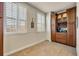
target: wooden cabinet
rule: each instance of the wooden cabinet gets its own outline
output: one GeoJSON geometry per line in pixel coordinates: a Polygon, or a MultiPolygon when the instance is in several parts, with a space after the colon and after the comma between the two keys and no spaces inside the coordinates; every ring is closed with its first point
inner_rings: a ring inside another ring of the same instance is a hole
{"type": "Polygon", "coordinates": [[[52,41],[53,41],[65,44],[71,46],[76,47],[76,9],[74,6],[73,8],[67,9],[65,12],[57,14],[58,13],[51,15],[51,21],[52,19],[51,24],[52,22],[51,27],[51,31],[52,29],[51,33],[51,37],[52,41]]]}
{"type": "Polygon", "coordinates": [[[68,27],[67,40],[67,44],[72,46],[76,46],[76,8],[72,8],[67,10],[68,18],[68,20],[67,27],[68,25],[67,29],[68,27]]]}
{"type": "Polygon", "coordinates": [[[3,4],[4,3],[0,2],[0,56],[4,55],[3,54],[3,4]]]}

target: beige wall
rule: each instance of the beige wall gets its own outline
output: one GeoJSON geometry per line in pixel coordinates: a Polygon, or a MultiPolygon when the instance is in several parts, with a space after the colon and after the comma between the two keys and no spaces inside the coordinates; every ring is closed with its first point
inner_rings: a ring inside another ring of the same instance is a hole
{"type": "Polygon", "coordinates": [[[4,37],[4,55],[12,53],[17,50],[19,50],[25,47],[27,47],[31,45],[31,44],[35,44],[35,43],[43,41],[47,39],[46,36],[46,32],[38,33],[36,28],[36,13],[38,12],[43,13],[43,12],[27,4],[23,3],[18,3],[20,4],[27,7],[27,33],[23,33],[9,34],[5,34],[4,37]],[[31,25],[30,25],[32,18],[33,16],[35,18],[34,21],[35,24],[33,25],[35,26],[34,29],[31,29],[31,25]]]}
{"type": "Polygon", "coordinates": [[[51,18],[50,17],[51,13],[49,11],[46,15],[46,24],[47,28],[46,26],[47,31],[46,29],[47,33],[47,40],[51,41],[51,18]]]}
{"type": "Polygon", "coordinates": [[[76,44],[77,54],[79,57],[79,3],[77,3],[77,11],[78,23],[77,34],[76,33],[77,37],[76,44]]]}

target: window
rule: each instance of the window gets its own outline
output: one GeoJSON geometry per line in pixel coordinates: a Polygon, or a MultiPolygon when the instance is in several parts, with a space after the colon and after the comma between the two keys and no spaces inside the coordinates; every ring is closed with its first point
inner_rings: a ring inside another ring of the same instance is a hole
{"type": "Polygon", "coordinates": [[[26,17],[27,19],[26,15],[27,17],[26,13],[27,14],[26,10],[27,9],[21,6],[19,6],[19,10],[18,23],[18,31],[21,32],[26,32],[26,17]]]}
{"type": "Polygon", "coordinates": [[[16,26],[17,16],[16,18],[17,14],[16,15],[17,11],[15,10],[17,10],[17,6],[14,4],[10,3],[6,3],[6,11],[5,9],[6,15],[6,21],[5,19],[6,23],[6,31],[9,32],[16,32],[16,26]]]}
{"type": "Polygon", "coordinates": [[[10,3],[5,3],[5,20],[6,32],[26,32],[26,22],[27,18],[26,15],[27,17],[26,13],[27,15],[26,11],[27,12],[26,8],[18,4],[9,2],[10,3]]]}
{"type": "Polygon", "coordinates": [[[45,32],[45,15],[38,13],[37,16],[37,31],[40,32],[45,32]]]}

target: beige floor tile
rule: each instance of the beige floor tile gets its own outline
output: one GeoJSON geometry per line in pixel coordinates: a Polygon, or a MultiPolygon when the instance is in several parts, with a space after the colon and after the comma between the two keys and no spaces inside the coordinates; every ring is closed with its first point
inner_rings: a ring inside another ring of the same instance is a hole
{"type": "Polygon", "coordinates": [[[76,49],[73,47],[72,47],[65,45],[54,42],[53,42],[46,41],[42,42],[33,46],[20,51],[10,55],[11,56],[76,56],[76,49]]]}

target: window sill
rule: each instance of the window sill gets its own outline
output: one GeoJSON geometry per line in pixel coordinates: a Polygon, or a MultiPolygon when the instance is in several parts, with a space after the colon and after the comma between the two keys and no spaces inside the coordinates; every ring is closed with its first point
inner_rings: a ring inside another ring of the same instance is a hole
{"type": "Polygon", "coordinates": [[[28,32],[5,32],[5,34],[26,34],[28,32]]]}

